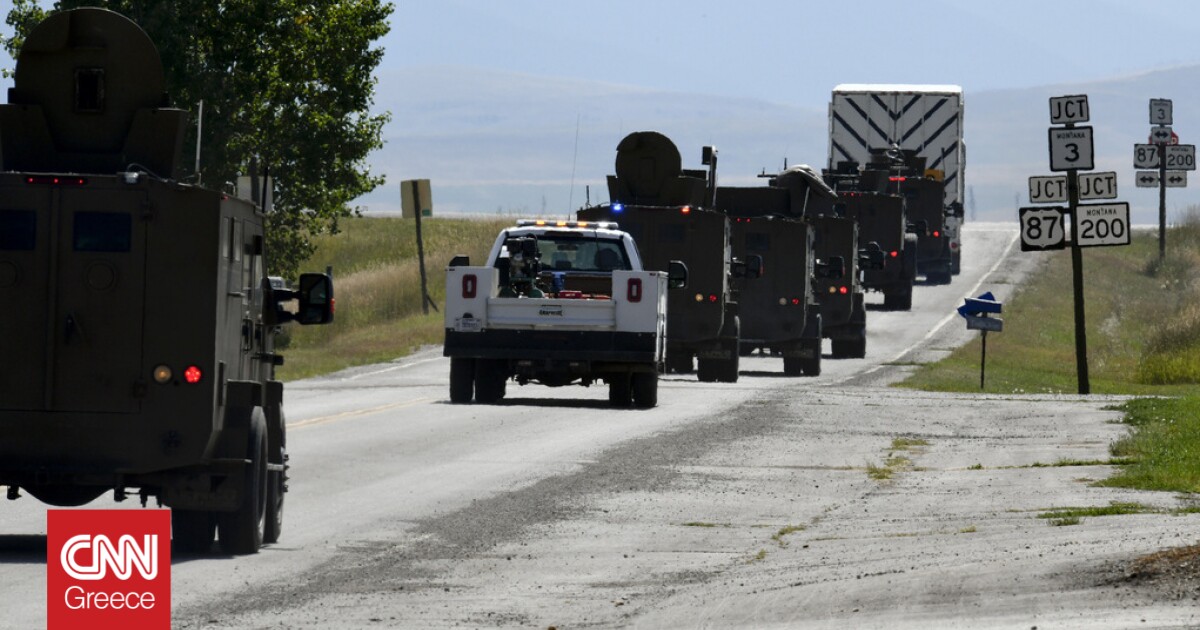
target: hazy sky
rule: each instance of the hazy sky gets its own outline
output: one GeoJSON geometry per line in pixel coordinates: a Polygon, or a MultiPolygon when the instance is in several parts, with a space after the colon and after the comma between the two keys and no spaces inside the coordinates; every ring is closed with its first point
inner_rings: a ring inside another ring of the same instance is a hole
{"type": "Polygon", "coordinates": [[[1098,79],[1200,61],[1200,1],[1135,2],[1127,0],[1007,0],[1001,1],[923,0],[919,2],[855,1],[709,1],[607,0],[592,2],[521,0],[498,2],[442,0],[435,2],[398,2],[392,32],[384,43],[387,65],[459,64],[535,74],[623,83],[688,92],[744,96],[799,105],[824,106],[831,87],[839,83],[956,83],[971,91],[1098,79]]]}
{"type": "MultiPolygon", "coordinates": [[[[566,0],[439,0],[416,2],[396,1],[391,34],[381,43],[387,51],[383,66],[451,64],[709,94],[738,95],[798,105],[822,106],[832,86],[843,82],[958,83],[970,91],[1097,79],[1200,61],[1200,2],[1185,0],[1135,2],[1128,0],[1006,0],[1002,1],[930,0],[908,3],[873,0],[812,2],[807,0],[717,1],[604,0],[589,2],[566,0]]],[[[0,14],[7,15],[12,0],[0,0],[0,14]]]]}

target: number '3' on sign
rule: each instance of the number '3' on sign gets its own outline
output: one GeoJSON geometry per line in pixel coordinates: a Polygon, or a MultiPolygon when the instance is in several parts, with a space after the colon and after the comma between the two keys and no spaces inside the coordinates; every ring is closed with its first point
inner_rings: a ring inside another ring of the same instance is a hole
{"type": "Polygon", "coordinates": [[[1050,171],[1089,170],[1094,169],[1094,152],[1092,136],[1092,127],[1088,126],[1062,128],[1058,127],[1053,127],[1048,130],[1049,139],[1050,171]]]}

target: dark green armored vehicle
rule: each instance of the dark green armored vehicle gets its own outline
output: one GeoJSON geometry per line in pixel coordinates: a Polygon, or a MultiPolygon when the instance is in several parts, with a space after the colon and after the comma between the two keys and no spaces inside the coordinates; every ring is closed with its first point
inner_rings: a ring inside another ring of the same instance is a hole
{"type": "Polygon", "coordinates": [[[332,320],[333,286],[325,274],[303,274],[297,291],[272,288],[263,231],[264,210],[250,202],[179,181],[179,158],[187,112],[167,107],[162,67],[156,47],[139,27],[117,13],[91,8],[55,13],[36,27],[22,46],[7,104],[0,107],[0,300],[0,452],[0,481],[11,500],[26,492],[51,505],[77,507],[111,490],[119,502],[132,492],[171,507],[176,548],[201,552],[210,548],[217,531],[223,551],[249,554],[280,536],[287,466],[282,384],[272,376],[280,358],[273,352],[273,337],[279,323],[321,324],[332,320]]]}
{"type": "Polygon", "coordinates": [[[716,206],[733,219],[733,243],[735,256],[759,256],[768,272],[759,280],[746,286],[740,296],[740,314],[742,333],[741,349],[744,355],[758,350],[766,354],[781,356],[785,375],[820,375],[824,318],[824,311],[815,290],[817,278],[842,277],[842,261],[826,261],[815,256],[813,225],[803,217],[811,197],[833,197],[832,191],[806,167],[796,167],[772,178],[768,186],[718,188],[716,206]]]}
{"type": "Polygon", "coordinates": [[[671,261],[682,261],[688,270],[688,291],[671,291],[668,297],[667,370],[687,374],[695,368],[700,381],[736,382],[738,377],[740,325],[737,284],[757,277],[763,264],[759,258],[743,261],[732,256],[729,220],[724,214],[711,209],[715,179],[716,151],[706,147],[703,160],[709,169],[682,169],[680,152],[669,138],[653,131],[631,133],[618,144],[614,176],[608,176],[610,203],[579,210],[579,220],[615,222],[635,240],[646,270],[669,271],[671,261]]]}

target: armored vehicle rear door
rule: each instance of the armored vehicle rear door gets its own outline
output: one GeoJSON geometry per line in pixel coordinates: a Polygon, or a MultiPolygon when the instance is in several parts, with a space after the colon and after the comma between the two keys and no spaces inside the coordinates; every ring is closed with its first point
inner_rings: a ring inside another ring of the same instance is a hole
{"type": "Polygon", "coordinates": [[[0,379],[0,397],[17,402],[11,407],[57,411],[132,412],[139,410],[135,389],[149,377],[141,374],[146,223],[141,219],[144,193],[108,187],[101,181],[61,179],[57,185],[52,181],[21,185],[5,201],[5,224],[27,226],[32,222],[33,229],[21,228],[21,237],[0,252],[0,269],[7,263],[17,268],[16,281],[0,291],[7,304],[21,304],[24,314],[5,313],[5,329],[22,331],[0,342],[0,356],[26,373],[0,379]],[[12,329],[6,323],[14,318],[12,329]]]}

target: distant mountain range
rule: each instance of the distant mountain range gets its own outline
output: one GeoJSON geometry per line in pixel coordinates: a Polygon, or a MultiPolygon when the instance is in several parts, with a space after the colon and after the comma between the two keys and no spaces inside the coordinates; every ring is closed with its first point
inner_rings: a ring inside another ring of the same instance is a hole
{"type": "MultiPolygon", "coordinates": [[[[700,168],[701,145],[714,144],[719,150],[719,181],[754,186],[758,172],[779,170],[784,163],[823,166],[828,156],[826,103],[800,105],[664,91],[614,84],[493,72],[461,67],[416,67],[380,75],[375,107],[392,112],[392,121],[385,129],[385,147],[370,158],[374,170],[388,174],[388,185],[358,200],[369,212],[399,212],[399,180],[424,177],[432,181],[435,214],[485,213],[563,215],[586,202],[608,200],[604,177],[612,172],[616,145],[628,132],[652,129],[665,133],[679,145],[686,167],[700,168]]],[[[1157,189],[1134,188],[1133,143],[1148,141],[1148,98],[1173,98],[1175,129],[1183,143],[1200,143],[1200,99],[1187,96],[1200,91],[1200,66],[1189,66],[1097,82],[966,93],[968,218],[992,221],[1016,220],[1016,208],[1028,204],[1027,177],[1049,174],[1047,140],[1050,96],[1087,93],[1096,141],[1096,169],[1117,171],[1121,199],[1132,204],[1135,223],[1157,223],[1157,189]]],[[[1168,189],[1168,216],[1200,200],[1200,177],[1192,173],[1192,189],[1168,189]]]]}

